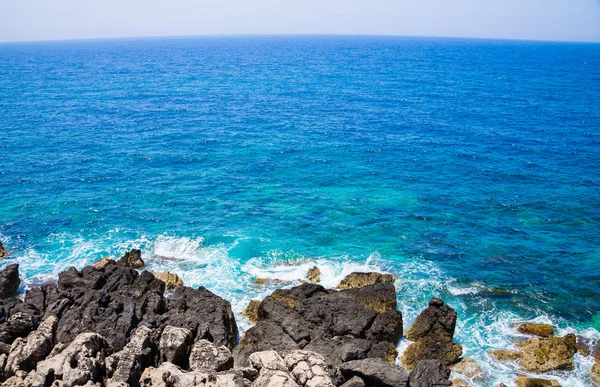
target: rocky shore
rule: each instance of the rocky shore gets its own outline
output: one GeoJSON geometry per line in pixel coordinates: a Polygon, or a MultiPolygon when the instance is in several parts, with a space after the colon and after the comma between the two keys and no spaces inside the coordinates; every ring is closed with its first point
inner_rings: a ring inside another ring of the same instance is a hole
{"type": "MultiPolygon", "coordinates": [[[[324,387],[395,386],[416,387],[439,386],[477,386],[488,377],[474,359],[462,357],[463,347],[454,341],[457,313],[440,299],[433,298],[409,328],[404,330],[402,314],[397,310],[395,278],[389,274],[355,273],[345,278],[335,290],[319,286],[319,269],[310,269],[305,283],[295,287],[277,290],[264,299],[251,302],[243,315],[255,324],[240,337],[230,303],[205,289],[185,287],[177,274],[145,272],[140,250],[132,250],[116,261],[107,258],[80,270],[73,268],[60,273],[57,283],[44,284],[17,295],[20,282],[17,264],[7,265],[0,273],[0,380],[3,386],[159,386],[170,387],[199,386],[244,387],[287,386],[324,387]],[[410,343],[399,357],[396,347],[402,337],[410,343]]],[[[600,358],[600,346],[571,334],[557,338],[551,325],[527,323],[519,326],[518,331],[531,338],[515,344],[515,348],[494,350],[490,356],[500,362],[510,362],[520,369],[516,383],[518,387],[559,386],[558,382],[543,375],[547,372],[572,369],[575,352],[600,358]]],[[[600,360],[597,360],[590,376],[591,383],[600,379],[600,360]]]]}

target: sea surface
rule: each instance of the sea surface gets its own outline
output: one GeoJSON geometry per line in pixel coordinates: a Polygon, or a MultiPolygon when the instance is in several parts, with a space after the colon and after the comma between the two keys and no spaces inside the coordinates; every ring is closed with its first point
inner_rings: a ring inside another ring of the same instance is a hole
{"type": "MultiPolygon", "coordinates": [[[[282,284],[253,285],[255,277],[275,278],[296,284],[315,263],[321,268],[323,285],[335,286],[344,275],[357,270],[377,270],[396,274],[399,306],[408,327],[432,295],[442,298],[459,312],[456,340],[488,371],[489,378],[477,385],[490,386],[499,381],[514,385],[515,366],[495,362],[486,354],[491,349],[510,348],[518,335],[513,324],[532,319],[554,323],[560,334],[571,332],[600,338],[600,44],[376,37],[215,37],[0,44],[0,239],[12,253],[0,266],[18,262],[24,282],[21,290],[52,279],[70,266],[82,267],[106,256],[117,258],[130,248],[141,248],[149,269],[175,271],[189,286],[204,286],[232,302],[241,330],[251,326],[240,314],[250,299],[264,297],[282,284]]],[[[591,361],[578,354],[576,370],[551,374],[566,386],[584,386],[591,361]]]]}

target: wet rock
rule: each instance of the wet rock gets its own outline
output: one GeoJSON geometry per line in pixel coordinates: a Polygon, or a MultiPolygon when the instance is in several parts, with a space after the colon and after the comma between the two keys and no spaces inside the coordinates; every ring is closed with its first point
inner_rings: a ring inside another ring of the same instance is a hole
{"type": "Polygon", "coordinates": [[[125,253],[116,263],[126,267],[137,269],[143,268],[144,262],[141,255],[141,250],[137,249],[133,249],[130,251],[125,253]]]}
{"type": "Polygon", "coordinates": [[[522,358],[522,354],[519,350],[515,350],[509,349],[511,350],[495,350],[490,352],[490,355],[500,361],[516,361],[521,359],[522,358]]]}
{"type": "Polygon", "coordinates": [[[312,283],[319,283],[320,281],[320,277],[321,273],[319,268],[316,266],[312,267],[314,268],[309,269],[307,276],[308,280],[312,283]]]}
{"type": "Polygon", "coordinates": [[[158,279],[164,282],[166,290],[172,290],[176,288],[184,285],[183,280],[176,274],[171,273],[167,271],[160,272],[156,272],[152,271],[152,274],[158,279]]]}
{"type": "Polygon", "coordinates": [[[388,283],[393,284],[396,279],[393,275],[389,274],[376,273],[376,272],[365,273],[355,272],[357,273],[352,273],[345,277],[340,283],[337,288],[340,289],[358,288],[366,286],[373,285],[379,283],[388,283]]]}
{"type": "Polygon", "coordinates": [[[395,343],[399,341],[403,334],[403,321],[401,312],[394,310],[389,310],[377,315],[371,326],[366,332],[366,338],[371,341],[375,342],[384,341],[395,343]]]}
{"type": "Polygon", "coordinates": [[[330,375],[335,371],[327,364],[322,356],[314,352],[298,350],[286,355],[284,360],[288,370],[300,386],[313,387],[334,387],[332,379],[330,375]]]}
{"type": "Polygon", "coordinates": [[[596,360],[590,372],[590,378],[593,383],[600,386],[600,360],[596,360]]]}
{"type": "Polygon", "coordinates": [[[516,387],[561,387],[560,383],[556,380],[552,380],[536,378],[531,378],[523,376],[518,376],[516,383],[516,387]]]}
{"type": "Polygon", "coordinates": [[[54,381],[61,381],[61,386],[68,387],[82,385],[88,382],[100,382],[105,356],[110,352],[109,345],[103,337],[95,333],[82,333],[76,337],[74,341],[60,353],[37,364],[36,370],[30,373],[25,380],[25,384],[31,387],[46,386],[50,384],[54,381]]]}
{"type": "Polygon", "coordinates": [[[576,338],[574,334],[569,334],[561,338],[551,336],[546,339],[530,339],[524,342],[520,345],[520,349],[523,355],[520,363],[523,370],[529,372],[542,373],[554,370],[570,370],[574,368],[573,357],[577,351],[576,346],[576,338]]]}
{"type": "Polygon", "coordinates": [[[347,379],[357,376],[364,380],[367,385],[372,386],[391,387],[408,386],[409,376],[405,370],[382,359],[368,358],[370,359],[356,360],[344,363],[339,367],[340,373],[347,379]]]}
{"type": "Polygon", "coordinates": [[[267,278],[257,278],[254,280],[254,284],[261,285],[261,284],[265,284],[269,282],[267,278]]]}
{"type": "Polygon", "coordinates": [[[451,366],[450,368],[453,374],[458,374],[472,380],[479,380],[485,377],[485,374],[483,370],[476,361],[472,358],[467,358],[462,359],[457,363],[451,366]]]}
{"type": "Polygon", "coordinates": [[[462,355],[462,346],[452,340],[455,329],[457,316],[455,311],[441,300],[433,297],[429,302],[429,306],[418,316],[410,329],[406,331],[406,337],[410,340],[414,341],[406,350],[402,358],[402,363],[407,369],[411,370],[422,360],[440,359],[444,365],[448,366],[454,363],[462,355]]]}
{"type": "Polygon", "coordinates": [[[233,368],[233,358],[228,348],[224,346],[217,346],[209,341],[202,339],[197,341],[192,348],[189,359],[190,370],[204,372],[215,372],[224,371],[233,368]]]}
{"type": "Polygon", "coordinates": [[[454,379],[451,381],[453,387],[471,387],[465,380],[459,379],[454,379]]]}
{"type": "Polygon", "coordinates": [[[100,270],[105,268],[106,266],[116,264],[116,263],[114,260],[107,257],[104,257],[97,262],[93,264],[93,267],[100,270]]]}
{"type": "Polygon", "coordinates": [[[243,316],[249,319],[252,323],[256,324],[258,321],[258,310],[261,302],[257,300],[251,300],[245,310],[242,312],[242,316],[243,316]]]}
{"type": "Polygon", "coordinates": [[[286,364],[282,357],[275,351],[269,351],[255,352],[249,356],[249,363],[256,369],[260,371],[264,369],[272,370],[277,371],[282,371],[286,372],[288,369],[286,364]]]}
{"type": "Polygon", "coordinates": [[[145,326],[140,326],[135,330],[130,341],[122,350],[106,358],[106,364],[107,374],[109,378],[106,384],[109,387],[125,385],[135,387],[139,385],[139,379],[144,368],[152,364],[152,353],[155,346],[152,340],[152,330],[145,326]]]}
{"type": "Polygon", "coordinates": [[[364,381],[360,378],[356,376],[355,376],[340,386],[341,387],[365,387],[365,385],[364,381]]]}
{"type": "Polygon", "coordinates": [[[410,373],[409,378],[409,383],[411,387],[451,386],[452,384],[449,380],[451,370],[439,360],[421,360],[410,373]]]}
{"type": "Polygon", "coordinates": [[[517,329],[520,333],[529,335],[533,335],[546,338],[554,334],[554,328],[551,324],[528,323],[523,323],[518,325],[517,329]]]}
{"type": "Polygon", "coordinates": [[[584,356],[588,356],[592,355],[592,353],[596,344],[596,340],[591,338],[585,337],[577,334],[576,339],[576,344],[578,352],[580,353],[584,356]]]}
{"type": "Polygon", "coordinates": [[[171,326],[166,326],[161,335],[159,344],[160,362],[168,362],[186,368],[188,364],[188,357],[192,343],[192,334],[190,330],[171,326]]]}
{"type": "Polygon", "coordinates": [[[9,252],[2,243],[1,241],[0,243],[0,259],[5,258],[7,255],[8,257],[9,252]]]}
{"type": "Polygon", "coordinates": [[[36,364],[50,354],[54,346],[54,334],[59,320],[55,316],[51,316],[41,323],[37,329],[28,335],[26,340],[20,339],[15,340],[7,360],[7,363],[5,368],[7,375],[13,375],[20,370],[28,372],[35,368],[36,364]]]}
{"type": "Polygon", "coordinates": [[[12,264],[7,266],[2,270],[0,272],[0,298],[5,298],[10,296],[16,293],[20,284],[19,271],[18,272],[19,264],[12,264]]]}

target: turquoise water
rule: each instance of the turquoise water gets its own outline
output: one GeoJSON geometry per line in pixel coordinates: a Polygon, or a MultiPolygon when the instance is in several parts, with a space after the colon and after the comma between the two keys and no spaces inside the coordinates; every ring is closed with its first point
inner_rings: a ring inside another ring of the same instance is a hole
{"type": "MultiPolygon", "coordinates": [[[[121,40],[11,44],[0,44],[0,238],[13,253],[0,266],[19,261],[25,287],[51,279],[71,265],[80,267],[107,255],[116,257],[132,247],[141,247],[149,268],[178,272],[189,286],[203,285],[231,301],[238,314],[251,298],[265,297],[278,285],[256,286],[251,281],[258,276],[298,281],[315,262],[322,267],[324,284],[333,285],[352,270],[382,270],[398,275],[399,304],[409,324],[431,295],[440,296],[459,311],[458,341],[493,375],[484,385],[500,380],[510,384],[513,369],[489,360],[486,350],[511,346],[516,321],[536,318],[585,335],[598,336],[600,297],[600,45],[583,44],[363,37],[249,37],[121,40]]],[[[584,385],[589,362],[578,356],[576,371],[555,374],[566,385],[584,385]]],[[[249,324],[239,316],[242,329],[249,324]]]]}

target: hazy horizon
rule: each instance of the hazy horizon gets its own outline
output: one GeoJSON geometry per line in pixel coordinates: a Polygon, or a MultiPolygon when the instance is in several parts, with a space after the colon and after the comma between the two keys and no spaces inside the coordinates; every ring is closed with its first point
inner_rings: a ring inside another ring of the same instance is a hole
{"type": "Polygon", "coordinates": [[[425,0],[418,2],[380,0],[372,2],[331,0],[327,1],[306,0],[302,2],[279,3],[275,0],[260,0],[250,3],[239,0],[209,1],[175,0],[167,4],[159,0],[108,0],[94,3],[75,0],[25,0],[0,6],[0,42],[46,41],[116,38],[219,36],[262,35],[342,35],[438,37],[588,42],[600,42],[600,0],[580,0],[573,2],[562,0],[530,0],[524,5],[522,1],[508,0],[501,3],[489,0],[456,0],[452,2],[441,0],[425,0]]]}

